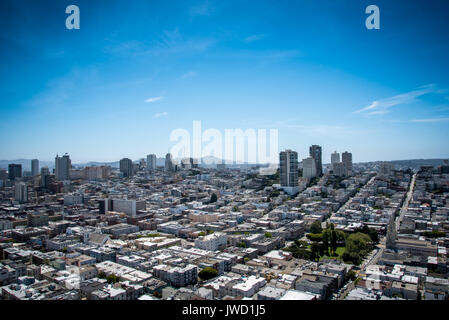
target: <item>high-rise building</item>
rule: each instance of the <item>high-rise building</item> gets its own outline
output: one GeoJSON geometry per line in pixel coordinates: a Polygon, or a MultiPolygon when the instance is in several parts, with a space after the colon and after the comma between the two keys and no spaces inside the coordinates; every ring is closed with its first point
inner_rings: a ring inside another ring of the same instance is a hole
{"type": "Polygon", "coordinates": [[[155,154],[149,154],[151,155],[147,155],[147,160],[146,167],[148,172],[154,172],[156,169],[156,162],[157,158],[155,154]]]}
{"type": "Polygon", "coordinates": [[[302,160],[303,168],[303,177],[306,178],[312,178],[317,177],[317,174],[316,161],[313,157],[309,157],[302,160]]]}
{"type": "Polygon", "coordinates": [[[317,176],[321,176],[323,172],[322,165],[322,147],[317,145],[311,145],[309,149],[309,154],[314,160],[315,161],[316,173],[317,176]]]}
{"type": "Polygon", "coordinates": [[[39,173],[39,161],[38,159],[35,159],[31,160],[31,169],[32,167],[31,172],[32,176],[37,176],[39,173]]]}
{"type": "Polygon", "coordinates": [[[48,167],[42,167],[41,170],[41,177],[40,186],[44,188],[48,188],[49,184],[49,181],[50,171],[48,167]]]}
{"type": "Polygon", "coordinates": [[[124,174],[122,175],[125,177],[132,177],[134,172],[133,171],[133,163],[131,159],[127,158],[124,158],[120,160],[120,172],[124,174]]]}
{"type": "Polygon", "coordinates": [[[55,176],[56,180],[60,181],[69,180],[70,176],[69,174],[71,166],[71,161],[69,155],[66,153],[64,156],[60,157],[57,155],[55,159],[55,176]]]}
{"type": "Polygon", "coordinates": [[[174,171],[174,166],[172,158],[172,155],[169,153],[167,153],[165,159],[165,171],[170,172],[174,171]]]}
{"type": "Polygon", "coordinates": [[[8,175],[6,170],[4,169],[0,169],[0,182],[4,182],[3,183],[8,179],[8,175]]]}
{"type": "Polygon", "coordinates": [[[350,153],[346,151],[342,153],[342,161],[345,167],[346,175],[349,176],[352,174],[352,168],[353,170],[352,161],[352,153],[350,153]]]}
{"type": "Polygon", "coordinates": [[[99,214],[105,214],[110,211],[125,213],[129,216],[136,217],[137,211],[146,209],[146,202],[143,200],[137,201],[139,200],[117,199],[106,198],[99,200],[99,214]]]}
{"type": "Polygon", "coordinates": [[[20,203],[24,203],[28,202],[28,188],[26,183],[22,182],[16,182],[15,185],[15,200],[19,202],[20,203]]]}
{"type": "Polygon", "coordinates": [[[183,169],[187,169],[187,170],[192,168],[191,162],[191,158],[184,158],[186,159],[182,159],[180,164],[183,169]]]}
{"type": "MultiPolygon", "coordinates": [[[[198,159],[190,158],[191,167],[194,168],[198,168],[199,163],[198,159]]],[[[224,164],[224,161],[223,162],[224,164]]]]}
{"type": "Polygon", "coordinates": [[[346,172],[345,165],[341,162],[335,162],[337,163],[333,163],[332,166],[333,174],[336,176],[342,177],[346,176],[346,172]]]}
{"type": "Polygon", "coordinates": [[[20,164],[9,164],[8,167],[8,179],[10,180],[14,180],[17,178],[21,178],[22,176],[22,165],[20,164]]]}
{"type": "Polygon", "coordinates": [[[338,151],[333,151],[335,152],[331,154],[331,164],[332,164],[340,162],[340,154],[336,152],[338,151]]]}
{"type": "Polygon", "coordinates": [[[280,152],[280,164],[279,169],[280,181],[281,187],[298,187],[298,156],[297,152],[290,150],[287,150],[280,152]]]}

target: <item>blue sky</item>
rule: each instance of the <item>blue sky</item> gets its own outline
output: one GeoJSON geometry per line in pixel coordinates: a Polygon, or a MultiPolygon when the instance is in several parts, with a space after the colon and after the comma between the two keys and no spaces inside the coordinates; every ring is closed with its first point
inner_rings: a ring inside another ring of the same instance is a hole
{"type": "Polygon", "coordinates": [[[279,149],[295,149],[301,158],[307,157],[310,144],[322,144],[324,161],[329,163],[331,151],[351,151],[355,162],[362,161],[449,157],[449,1],[380,1],[331,0],[325,1],[203,1],[105,1],[1,0],[0,5],[0,98],[0,135],[0,159],[35,158],[50,160],[57,154],[70,153],[73,162],[94,161],[115,161],[123,157],[138,159],[152,152],[162,157],[173,144],[168,138],[172,130],[182,127],[192,132],[192,121],[201,119],[203,129],[274,128],[279,129],[279,149]],[[71,4],[79,5],[81,15],[81,30],[67,30],[65,8],[71,4]],[[365,8],[371,4],[379,5],[381,16],[381,30],[367,30],[365,8]]]}

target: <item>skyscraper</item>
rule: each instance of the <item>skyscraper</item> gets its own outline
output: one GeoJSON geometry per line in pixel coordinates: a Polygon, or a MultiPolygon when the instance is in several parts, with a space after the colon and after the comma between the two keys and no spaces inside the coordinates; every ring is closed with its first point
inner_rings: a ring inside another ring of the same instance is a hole
{"type": "Polygon", "coordinates": [[[287,193],[293,194],[298,191],[298,156],[297,152],[290,150],[287,150],[280,152],[280,163],[279,167],[280,181],[281,186],[287,193]]]}
{"type": "Polygon", "coordinates": [[[71,161],[69,155],[66,153],[64,156],[60,157],[57,155],[55,159],[55,176],[56,180],[60,181],[69,180],[70,176],[69,177],[69,173],[71,166],[71,161]]]}
{"type": "Polygon", "coordinates": [[[33,159],[31,162],[31,169],[32,167],[31,172],[32,176],[37,176],[39,173],[39,160],[37,159],[33,159]]]}
{"type": "Polygon", "coordinates": [[[165,171],[170,172],[174,171],[174,167],[172,157],[173,156],[169,153],[166,154],[165,163],[165,171]]]}
{"type": "Polygon", "coordinates": [[[310,157],[309,157],[302,160],[303,168],[303,176],[304,178],[308,178],[310,179],[316,177],[317,175],[316,161],[314,158],[310,157]]]}
{"type": "Polygon", "coordinates": [[[340,154],[336,152],[338,151],[333,151],[335,152],[331,154],[331,164],[334,165],[332,164],[340,162],[340,154]]]}
{"type": "Polygon", "coordinates": [[[8,179],[8,175],[6,170],[4,169],[0,169],[0,181],[4,182],[8,179]]]}
{"type": "Polygon", "coordinates": [[[346,151],[347,152],[342,153],[342,161],[345,167],[346,175],[349,176],[352,174],[352,153],[350,153],[346,151]]]}
{"type": "Polygon", "coordinates": [[[315,163],[316,170],[316,174],[317,176],[321,176],[323,172],[322,165],[322,150],[321,146],[315,145],[311,145],[309,151],[310,156],[314,159],[315,163]]]}
{"type": "Polygon", "coordinates": [[[23,182],[16,182],[15,185],[15,200],[19,202],[20,203],[24,203],[28,202],[28,191],[27,184],[23,182]]]}
{"type": "Polygon", "coordinates": [[[149,154],[151,155],[147,155],[147,160],[146,167],[148,172],[154,172],[156,169],[156,159],[157,159],[155,154],[149,154]]]}
{"type": "Polygon", "coordinates": [[[50,171],[48,167],[42,167],[41,170],[41,175],[40,186],[44,188],[48,188],[49,182],[50,171]]]}
{"type": "Polygon", "coordinates": [[[344,164],[340,162],[340,154],[335,151],[331,155],[331,168],[333,172],[334,175],[338,176],[342,176],[346,175],[345,169],[344,168],[344,164]]]}
{"type": "Polygon", "coordinates": [[[22,165],[20,164],[9,164],[8,167],[8,179],[10,180],[14,180],[17,178],[21,178],[22,176],[22,165]]]}
{"type": "Polygon", "coordinates": [[[133,175],[133,163],[131,159],[127,158],[124,158],[120,160],[120,172],[124,174],[122,175],[125,177],[132,177],[133,175]]]}

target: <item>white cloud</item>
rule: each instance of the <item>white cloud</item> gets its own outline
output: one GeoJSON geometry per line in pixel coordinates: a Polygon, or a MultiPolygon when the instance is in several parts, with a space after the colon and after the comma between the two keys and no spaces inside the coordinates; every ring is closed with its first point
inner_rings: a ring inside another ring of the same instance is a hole
{"type": "Polygon", "coordinates": [[[198,5],[191,7],[189,11],[190,11],[190,15],[191,17],[200,16],[207,16],[211,15],[214,11],[214,8],[210,5],[209,1],[206,1],[198,5]]]}
{"type": "Polygon", "coordinates": [[[147,103],[155,102],[160,100],[164,97],[159,96],[161,97],[155,97],[147,99],[144,101],[147,103]]]}
{"type": "Polygon", "coordinates": [[[248,43],[260,40],[264,38],[266,36],[263,34],[255,34],[257,35],[252,35],[245,38],[244,41],[246,42],[250,42],[248,43]]]}
{"type": "Polygon", "coordinates": [[[445,122],[449,121],[449,118],[445,117],[447,118],[433,118],[421,119],[417,119],[409,120],[409,122],[422,123],[428,123],[441,122],[445,122]]]}
{"type": "Polygon", "coordinates": [[[190,71],[182,75],[179,79],[185,79],[193,77],[197,75],[197,73],[193,71],[190,71]]]}
{"type": "Polygon", "coordinates": [[[385,114],[389,112],[392,107],[400,105],[409,104],[415,102],[417,98],[421,96],[426,94],[435,92],[435,85],[431,84],[429,85],[423,86],[413,91],[406,93],[374,101],[368,106],[361,109],[355,111],[354,113],[364,113],[370,115],[374,115],[385,114]]]}
{"type": "Polygon", "coordinates": [[[153,115],[153,118],[158,118],[163,117],[168,115],[168,113],[166,112],[160,112],[162,113],[157,113],[153,115]]]}

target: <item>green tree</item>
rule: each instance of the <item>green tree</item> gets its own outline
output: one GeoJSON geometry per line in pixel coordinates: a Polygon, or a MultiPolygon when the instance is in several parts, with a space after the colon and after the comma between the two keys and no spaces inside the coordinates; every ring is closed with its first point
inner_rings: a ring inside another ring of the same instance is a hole
{"type": "Polygon", "coordinates": [[[217,202],[218,199],[216,194],[214,193],[212,193],[210,201],[210,203],[214,203],[217,202]]]}
{"type": "Polygon", "coordinates": [[[312,233],[317,234],[322,232],[321,222],[318,220],[314,222],[313,222],[311,226],[310,231],[312,233]]]}
{"type": "Polygon", "coordinates": [[[338,244],[340,244],[345,245],[346,237],[346,235],[344,231],[340,230],[335,230],[336,234],[336,239],[338,244]]]}
{"type": "Polygon", "coordinates": [[[329,247],[329,234],[328,230],[324,230],[322,234],[322,239],[324,252],[328,255],[329,251],[328,249],[329,247]]]}
{"type": "Polygon", "coordinates": [[[272,234],[269,232],[265,232],[265,237],[268,238],[272,238],[272,234]]]}
{"type": "Polygon", "coordinates": [[[310,233],[306,235],[307,238],[314,242],[321,242],[323,239],[323,235],[320,233],[316,234],[312,233],[310,233]]]}
{"type": "Polygon", "coordinates": [[[198,235],[200,236],[204,236],[207,234],[203,231],[201,231],[201,233],[200,231],[198,235]]]}
{"type": "Polygon", "coordinates": [[[319,260],[319,256],[320,246],[318,243],[315,242],[311,244],[311,258],[313,261],[318,260],[319,260]]]}
{"type": "Polygon", "coordinates": [[[347,273],[346,278],[347,280],[354,281],[357,277],[357,273],[353,270],[351,270],[347,273]]]}
{"type": "Polygon", "coordinates": [[[441,231],[434,230],[430,232],[427,231],[422,234],[426,237],[433,238],[445,237],[446,235],[446,233],[441,231]]]}
{"type": "Polygon", "coordinates": [[[343,253],[342,257],[343,261],[347,263],[351,263],[355,265],[359,265],[361,262],[361,258],[359,254],[355,252],[347,252],[347,251],[343,253]]]}
{"type": "Polygon", "coordinates": [[[246,243],[243,241],[241,241],[238,245],[238,247],[245,248],[246,248],[246,243]]]}
{"type": "Polygon", "coordinates": [[[298,248],[306,248],[308,247],[308,243],[306,241],[300,240],[295,240],[294,243],[298,248]]]}
{"type": "Polygon", "coordinates": [[[218,275],[218,271],[215,269],[211,267],[206,267],[200,271],[198,275],[202,280],[208,280],[213,278],[217,276],[218,275]]]}
{"type": "Polygon", "coordinates": [[[113,284],[119,282],[120,280],[120,278],[114,274],[111,274],[107,276],[106,279],[109,284],[113,284]]]}
{"type": "Polygon", "coordinates": [[[337,249],[337,234],[335,230],[331,230],[330,233],[330,245],[332,254],[336,255],[335,254],[337,249]]]}
{"type": "Polygon", "coordinates": [[[366,234],[359,232],[357,233],[351,234],[346,240],[346,250],[347,252],[351,252],[360,253],[366,251],[369,243],[371,242],[371,238],[366,234]]]}

